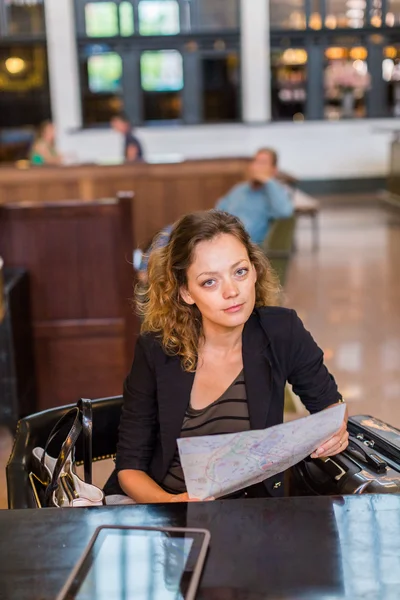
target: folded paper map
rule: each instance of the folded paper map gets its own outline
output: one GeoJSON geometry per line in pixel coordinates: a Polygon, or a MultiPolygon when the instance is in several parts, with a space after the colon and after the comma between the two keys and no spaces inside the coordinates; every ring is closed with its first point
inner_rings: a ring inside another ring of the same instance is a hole
{"type": "Polygon", "coordinates": [[[345,415],[345,405],[341,404],[310,416],[262,430],[248,431],[239,433],[185,438],[178,439],[178,447],[186,485],[189,497],[203,500],[210,497],[218,498],[262,481],[286,470],[308,456],[340,429],[345,415]]]}

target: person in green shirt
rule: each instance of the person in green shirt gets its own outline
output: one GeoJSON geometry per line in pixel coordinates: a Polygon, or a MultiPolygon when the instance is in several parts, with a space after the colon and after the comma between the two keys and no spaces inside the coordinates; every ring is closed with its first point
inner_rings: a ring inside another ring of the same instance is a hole
{"type": "Polygon", "coordinates": [[[32,165],[62,165],[62,156],[57,151],[55,145],[55,129],[54,124],[50,121],[45,121],[40,126],[35,140],[33,143],[30,153],[30,161],[32,165]]]}

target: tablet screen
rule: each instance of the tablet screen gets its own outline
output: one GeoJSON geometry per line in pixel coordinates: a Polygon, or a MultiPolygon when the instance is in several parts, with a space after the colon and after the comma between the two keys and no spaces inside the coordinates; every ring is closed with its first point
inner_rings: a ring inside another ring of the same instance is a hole
{"type": "Polygon", "coordinates": [[[202,535],[192,533],[154,530],[106,527],[100,529],[64,597],[68,599],[87,600],[183,600],[196,562],[196,548],[202,540],[202,535]]]}

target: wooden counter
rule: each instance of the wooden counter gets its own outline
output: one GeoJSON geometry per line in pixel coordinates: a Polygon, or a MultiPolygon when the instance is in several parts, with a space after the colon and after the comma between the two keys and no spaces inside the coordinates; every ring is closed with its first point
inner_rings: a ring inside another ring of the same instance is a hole
{"type": "Polygon", "coordinates": [[[0,167],[0,204],[20,202],[54,202],[71,199],[85,201],[114,197],[120,190],[135,191],[135,198],[132,217],[133,235],[139,247],[148,243],[155,233],[187,212],[212,208],[218,199],[222,196],[234,185],[245,178],[248,162],[246,158],[223,159],[194,161],[165,164],[144,164],[132,165],[124,164],[112,166],[88,165],[61,167],[31,167],[27,169],[19,169],[13,166],[0,167]]]}

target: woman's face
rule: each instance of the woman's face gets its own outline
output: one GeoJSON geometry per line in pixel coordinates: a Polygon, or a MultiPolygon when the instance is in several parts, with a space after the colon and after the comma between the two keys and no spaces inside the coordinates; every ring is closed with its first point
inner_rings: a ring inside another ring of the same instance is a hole
{"type": "Polygon", "coordinates": [[[246,248],[235,236],[228,234],[220,234],[212,240],[201,242],[195,248],[194,259],[187,272],[188,287],[181,290],[182,298],[189,304],[197,306],[203,316],[203,325],[209,324],[226,328],[233,328],[245,324],[254,309],[256,292],[255,293],[256,273],[254,266],[250,262],[246,248]]]}
{"type": "Polygon", "coordinates": [[[49,123],[45,128],[43,134],[44,139],[49,143],[53,143],[55,140],[55,128],[53,124],[49,123]]]}

